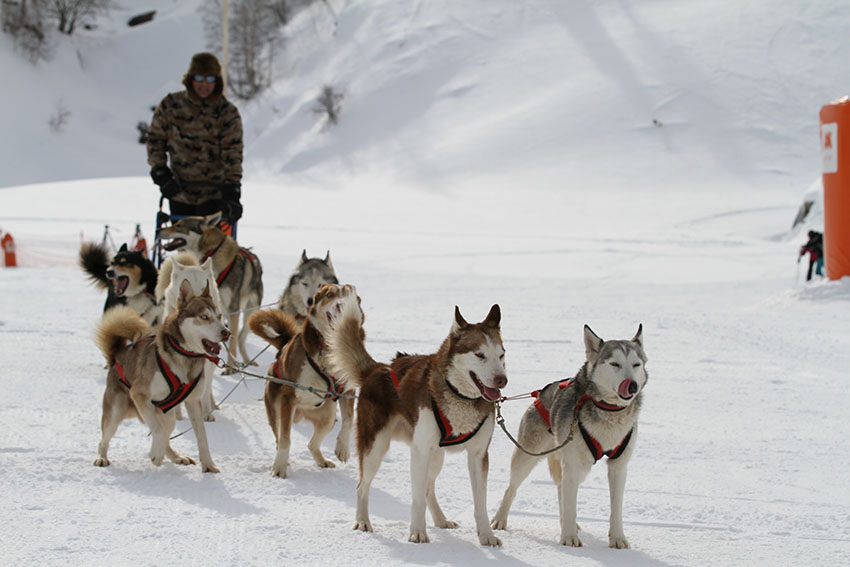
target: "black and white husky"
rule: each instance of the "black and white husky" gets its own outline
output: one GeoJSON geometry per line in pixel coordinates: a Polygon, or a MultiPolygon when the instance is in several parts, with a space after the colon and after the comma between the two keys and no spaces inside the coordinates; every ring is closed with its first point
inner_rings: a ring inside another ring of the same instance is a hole
{"type": "Polygon", "coordinates": [[[642,400],[642,391],[648,380],[641,325],[632,340],[616,340],[604,341],[585,325],[584,330],[586,361],[573,379],[551,383],[535,394],[535,403],[524,413],[516,438],[521,448],[515,449],[511,462],[510,481],[500,506],[490,525],[496,529],[505,529],[510,508],[518,488],[542,456],[528,454],[545,452],[566,443],[561,449],[548,453],[550,473],[558,488],[561,530],[560,544],[578,547],[583,545],[577,534],[576,512],[578,487],[595,463],[604,456],[608,456],[608,476],[611,506],[609,533],[609,546],[615,548],[629,548],[623,529],[622,512],[627,466],[636,445],[638,429],[637,420],[642,400]]]}
{"type": "Polygon", "coordinates": [[[158,276],[155,265],[139,251],[130,251],[125,243],[115,255],[111,257],[105,246],[94,243],[84,243],[80,249],[79,264],[91,281],[99,288],[107,290],[108,293],[104,308],[104,313],[116,306],[125,305],[141,316],[150,326],[155,327],[161,320],[161,310],[154,294],[158,276]]]}

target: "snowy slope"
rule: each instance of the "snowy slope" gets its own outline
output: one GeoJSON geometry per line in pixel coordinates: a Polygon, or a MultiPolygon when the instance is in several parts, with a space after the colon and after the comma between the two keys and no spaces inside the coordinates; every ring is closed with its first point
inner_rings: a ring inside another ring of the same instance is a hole
{"type": "MultiPolygon", "coordinates": [[[[352,531],[357,460],[318,471],[305,447],[312,429],[303,423],[294,427],[291,477],[281,481],[268,473],[275,445],[261,405],[262,382],[217,376],[214,391],[222,406],[207,432],[220,475],[202,475],[198,467],[151,466],[146,428],[133,421],[121,425],[106,469],[93,468],[106,370],[91,337],[105,298],[87,284],[74,262],[81,240],[99,240],[106,223],[120,245],[139,222],[150,239],[157,199],[134,128],[163,94],[175,88],[192,52],[203,48],[197,2],[154,0],[155,22],[130,30],[123,22],[141,8],[127,1],[94,31],[58,41],[55,60],[32,69],[0,44],[7,105],[0,109],[0,229],[16,236],[20,269],[0,269],[0,487],[5,563],[151,565],[172,561],[190,564],[471,565],[838,565],[850,563],[847,420],[840,403],[850,359],[848,281],[804,283],[796,258],[801,236],[788,232],[802,194],[818,176],[817,111],[847,84],[844,2],[569,2],[448,2],[332,1],[300,14],[292,23],[273,87],[261,100],[241,105],[246,135],[245,216],[238,235],[264,262],[265,303],[275,301],[303,249],[316,256],[330,250],[341,280],[357,285],[366,312],[367,348],[384,361],[397,351],[432,352],[447,334],[455,304],[471,322],[482,319],[493,302],[502,307],[509,382],[504,394],[517,395],[573,374],[584,359],[580,332],[585,322],[605,338],[627,338],[643,322],[650,375],[636,451],[627,483],[624,519],[632,550],[607,549],[608,497],[604,464],[598,463],[578,492],[583,548],[560,547],[556,491],[542,463],[521,487],[499,550],[477,545],[464,457],[450,454],[436,485],[442,507],[461,527],[451,531],[429,527],[430,545],[407,544],[410,504],[409,457],[404,445],[393,445],[372,487],[373,535],[352,531]],[[326,132],[310,110],[316,90],[329,81],[346,88],[342,123],[326,132]],[[52,134],[46,123],[59,98],[72,112],[66,131],[52,134]]],[[[512,444],[498,429],[491,442],[488,510],[493,514],[507,483],[512,444]]],[[[515,432],[526,401],[504,403],[506,425],[515,432]]],[[[179,452],[198,454],[190,431],[173,442],[179,452]]],[[[336,427],[322,447],[332,456],[336,427]]]]}

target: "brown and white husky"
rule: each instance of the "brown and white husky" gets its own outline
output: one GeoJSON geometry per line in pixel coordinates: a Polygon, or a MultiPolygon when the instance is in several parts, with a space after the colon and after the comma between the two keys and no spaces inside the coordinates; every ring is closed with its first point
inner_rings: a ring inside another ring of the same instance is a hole
{"type": "Polygon", "coordinates": [[[196,297],[187,279],[181,283],[176,312],[168,316],[153,336],[147,323],[130,308],[122,306],[107,311],[97,328],[96,343],[106,357],[109,368],[102,405],[103,409],[101,424],[102,436],[94,466],[106,466],[110,464],[107,454],[110,440],[123,420],[138,417],[149,427],[152,439],[150,457],[155,466],[160,466],[166,456],[176,464],[195,464],[191,458],[180,455],[170,446],[169,437],[175,426],[175,416],[171,410],[183,401],[195,432],[203,472],[219,472],[210,455],[201,408],[202,387],[196,387],[202,381],[206,359],[217,357],[221,349],[219,343],[226,342],[230,333],[207,288],[196,297]]]}
{"type": "Polygon", "coordinates": [[[393,439],[405,441],[411,448],[412,505],[409,542],[429,542],[426,530],[425,508],[429,509],[435,525],[441,528],[456,528],[457,523],[447,519],[436,500],[435,480],[441,470],[446,451],[466,451],[474,504],[474,515],[479,541],[482,545],[501,546],[488,521],[486,501],[488,466],[488,450],[494,426],[494,403],[501,398],[501,390],[507,383],[504,358],[505,351],[500,334],[500,308],[494,304],[483,322],[468,324],[456,306],[451,331],[436,353],[428,355],[398,354],[390,364],[376,362],[365,349],[361,310],[354,293],[344,298],[342,311],[327,335],[329,363],[339,377],[360,388],[357,410],[356,435],[360,474],[357,490],[356,520],[353,529],[373,531],[368,511],[369,492],[372,481],[393,439]]]}
{"type": "Polygon", "coordinates": [[[320,468],[332,468],[336,465],[324,457],[321,451],[321,442],[334,426],[338,399],[342,419],[335,450],[336,457],[343,462],[348,460],[350,452],[350,440],[354,409],[353,391],[335,378],[327,369],[325,341],[324,337],[341,308],[340,298],[351,294],[355,297],[353,287],[327,283],[313,296],[306,318],[299,322],[293,317],[278,309],[259,310],[249,317],[247,324],[251,331],[277,348],[277,355],[267,374],[272,378],[266,384],[264,399],[268,420],[276,439],[276,454],[272,467],[272,475],[286,479],[290,453],[292,423],[304,418],[313,424],[314,431],[307,448],[320,468]]]}

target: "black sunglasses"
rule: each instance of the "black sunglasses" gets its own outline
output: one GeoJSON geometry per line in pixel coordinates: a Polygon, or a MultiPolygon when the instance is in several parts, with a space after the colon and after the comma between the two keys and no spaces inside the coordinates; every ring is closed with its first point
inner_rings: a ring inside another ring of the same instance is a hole
{"type": "Polygon", "coordinates": [[[196,82],[200,82],[215,83],[217,80],[217,76],[213,75],[207,75],[195,74],[192,79],[196,82]]]}

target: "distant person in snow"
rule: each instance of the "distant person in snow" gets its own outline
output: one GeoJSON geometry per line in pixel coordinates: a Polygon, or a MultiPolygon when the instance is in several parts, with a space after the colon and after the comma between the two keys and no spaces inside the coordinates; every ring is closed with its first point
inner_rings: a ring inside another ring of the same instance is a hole
{"type": "Polygon", "coordinates": [[[823,237],[822,233],[810,229],[808,233],[809,240],[801,247],[798,259],[798,263],[803,255],[809,253],[809,264],[806,281],[812,280],[812,270],[816,265],[816,275],[823,276],[822,270],[824,262],[823,255],[823,237]]]}
{"type": "Polygon", "coordinates": [[[230,236],[236,237],[234,226],[242,215],[241,188],[243,149],[243,137],[241,117],[236,107],[225,98],[221,66],[214,54],[204,52],[193,55],[189,68],[182,81],[185,89],[165,96],[155,110],[147,138],[147,153],[153,181],[159,186],[162,196],[168,199],[172,221],[185,216],[209,215],[218,211],[222,212],[222,227],[230,236]]]}

